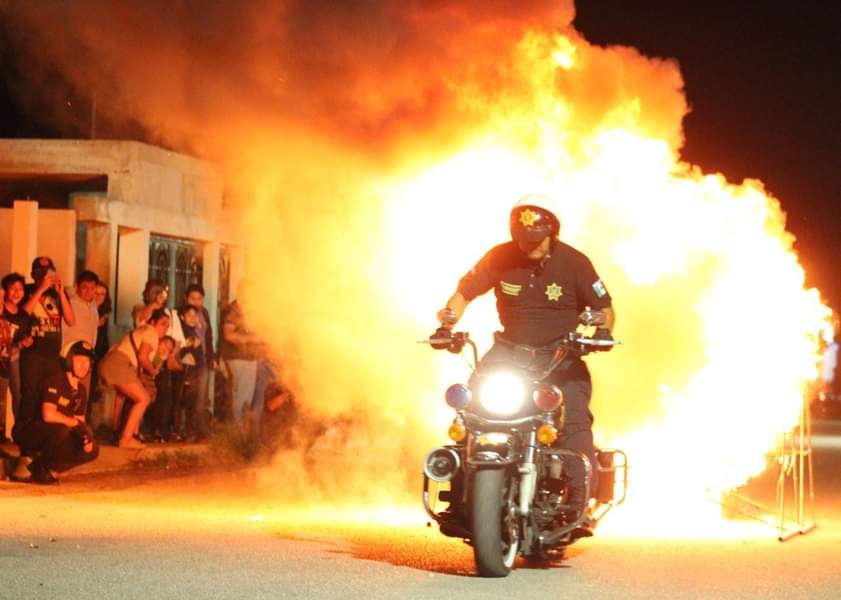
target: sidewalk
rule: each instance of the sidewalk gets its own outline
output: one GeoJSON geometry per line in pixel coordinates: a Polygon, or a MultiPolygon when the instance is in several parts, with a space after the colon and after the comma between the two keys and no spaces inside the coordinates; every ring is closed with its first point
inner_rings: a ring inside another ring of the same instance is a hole
{"type": "MultiPolygon", "coordinates": [[[[206,443],[150,443],[143,449],[123,449],[108,445],[101,445],[99,456],[95,461],[76,467],[65,472],[61,475],[62,479],[79,475],[123,470],[135,468],[138,462],[154,461],[161,458],[165,453],[201,457],[208,452],[210,446],[206,443]]],[[[7,480],[14,471],[20,453],[18,447],[10,441],[0,442],[0,480],[7,480]]]]}

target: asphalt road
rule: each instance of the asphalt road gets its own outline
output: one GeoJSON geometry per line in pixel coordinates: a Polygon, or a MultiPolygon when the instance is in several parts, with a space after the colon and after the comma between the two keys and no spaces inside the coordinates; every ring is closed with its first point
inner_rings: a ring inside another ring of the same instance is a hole
{"type": "Polygon", "coordinates": [[[565,561],[535,569],[521,565],[507,579],[485,580],[474,577],[471,550],[459,541],[441,537],[416,506],[382,512],[369,508],[280,505],[258,470],[159,475],[146,473],[66,478],[58,488],[0,482],[0,598],[365,598],[483,598],[565,596],[578,599],[681,598],[837,598],[841,589],[841,507],[841,425],[825,424],[817,427],[818,530],[785,543],[778,542],[771,528],[758,524],[744,535],[652,538],[604,532],[571,548],[565,561]]]}

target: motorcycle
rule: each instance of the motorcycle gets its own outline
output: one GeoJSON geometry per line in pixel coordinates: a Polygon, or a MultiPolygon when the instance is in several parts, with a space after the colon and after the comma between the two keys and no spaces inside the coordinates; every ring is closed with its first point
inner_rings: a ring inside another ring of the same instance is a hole
{"type": "MultiPolygon", "coordinates": [[[[454,443],[430,450],[424,461],[423,504],[428,515],[437,522],[442,535],[461,538],[473,548],[478,575],[485,577],[507,577],[518,555],[537,562],[562,557],[563,549],[581,537],[592,535],[592,528],[615,506],[623,502],[627,491],[627,457],[620,449],[597,449],[597,464],[593,465],[585,454],[555,445],[563,425],[563,396],[560,389],[546,380],[569,357],[580,356],[618,344],[615,340],[598,339],[573,331],[549,351],[550,361],[540,361],[538,348],[511,344],[513,361],[480,368],[477,347],[467,332],[449,332],[448,337],[427,340],[435,347],[459,354],[468,346],[472,349],[473,373],[469,385],[455,384],[446,389],[446,403],[457,412],[447,434],[454,443]],[[577,505],[571,497],[567,470],[572,461],[579,461],[584,465],[586,494],[577,505]],[[593,469],[599,469],[599,488],[592,491],[593,469]],[[441,502],[449,505],[445,511],[435,511],[441,502]]],[[[604,322],[600,312],[587,310],[578,319],[583,326],[598,326],[604,322]]],[[[497,336],[498,344],[506,341],[497,336]]]]}

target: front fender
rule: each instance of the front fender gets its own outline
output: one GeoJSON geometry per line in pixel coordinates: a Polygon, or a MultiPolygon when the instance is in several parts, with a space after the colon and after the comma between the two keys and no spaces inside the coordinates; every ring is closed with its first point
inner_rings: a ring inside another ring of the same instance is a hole
{"type": "Polygon", "coordinates": [[[495,432],[472,434],[468,440],[466,464],[472,467],[501,467],[513,464],[519,459],[515,447],[515,439],[513,434],[495,432]]]}

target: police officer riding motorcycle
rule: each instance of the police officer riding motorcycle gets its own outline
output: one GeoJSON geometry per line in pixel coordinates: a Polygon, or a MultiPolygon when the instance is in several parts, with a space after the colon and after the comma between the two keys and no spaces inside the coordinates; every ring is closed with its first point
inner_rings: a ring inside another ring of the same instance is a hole
{"type": "Polygon", "coordinates": [[[503,331],[495,334],[493,345],[477,364],[468,386],[456,384],[447,391],[447,402],[458,412],[449,433],[456,444],[431,451],[424,464],[424,501],[428,512],[439,524],[443,534],[464,538],[473,545],[479,575],[507,576],[518,553],[545,559],[553,550],[592,534],[597,520],[623,498],[612,497],[617,468],[625,482],[625,456],[619,451],[597,451],[593,444],[590,373],[581,357],[590,352],[610,350],[616,343],[611,334],[615,319],[610,295],[587,256],[558,239],[560,224],[548,196],[533,193],[520,199],[510,212],[511,241],[492,248],[459,282],[457,289],[437,315],[440,325],[429,341],[433,348],[459,353],[467,343],[477,350],[467,333],[453,331],[470,301],[493,288],[503,331]],[[437,497],[450,503],[446,512],[434,512],[430,496],[429,480],[451,485],[437,497]],[[578,331],[580,323],[595,330],[589,337],[578,331]],[[607,476],[603,486],[599,486],[600,471],[607,476]],[[530,396],[534,403],[520,400],[530,396]]]}

